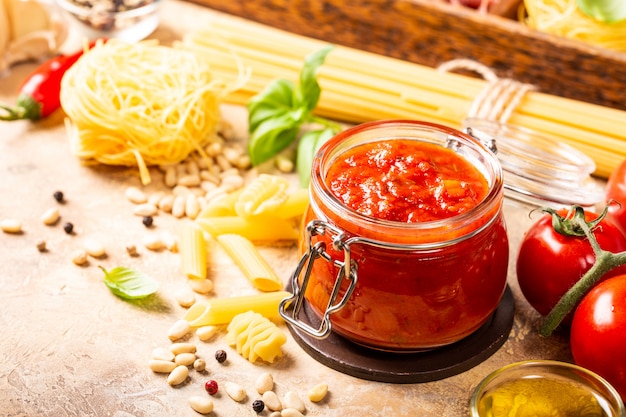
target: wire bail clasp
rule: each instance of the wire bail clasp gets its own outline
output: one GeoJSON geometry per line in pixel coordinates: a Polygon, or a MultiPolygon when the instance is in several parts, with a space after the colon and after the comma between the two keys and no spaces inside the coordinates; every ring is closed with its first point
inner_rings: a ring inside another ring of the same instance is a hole
{"type": "Polygon", "coordinates": [[[324,339],[329,336],[331,329],[330,315],[338,311],[346,305],[357,283],[357,264],[351,260],[350,244],[346,240],[343,231],[322,220],[313,220],[306,225],[305,236],[307,243],[307,250],[302,256],[291,278],[292,296],[282,300],[279,305],[279,313],[287,322],[318,339],[324,339]],[[339,269],[334,284],[327,306],[318,329],[299,319],[304,302],[304,297],[309,281],[314,262],[320,258],[326,262],[330,262],[339,269]],[[313,237],[318,235],[327,235],[332,238],[333,249],[338,251],[343,250],[344,260],[340,261],[331,257],[326,250],[326,243],[321,241],[313,244],[313,237]],[[338,302],[336,301],[340,294],[341,286],[344,280],[348,280],[348,287],[338,302]]]}

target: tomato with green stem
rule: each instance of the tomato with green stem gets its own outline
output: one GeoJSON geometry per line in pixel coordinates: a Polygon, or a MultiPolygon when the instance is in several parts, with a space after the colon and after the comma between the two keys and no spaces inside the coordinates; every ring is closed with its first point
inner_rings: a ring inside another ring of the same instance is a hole
{"type": "Polygon", "coordinates": [[[523,240],[518,254],[516,267],[519,286],[525,298],[538,312],[547,317],[546,321],[551,323],[541,332],[549,334],[563,321],[567,324],[571,321],[570,311],[576,306],[578,300],[599,280],[626,273],[626,260],[615,259],[614,253],[626,251],[626,238],[612,222],[606,218],[607,209],[600,216],[575,205],[571,210],[560,210],[544,209],[548,214],[542,217],[530,227],[523,240]],[[574,287],[578,288],[580,292],[563,300],[564,295],[574,287]],[[580,282],[588,274],[592,275],[591,279],[580,282]],[[553,312],[556,305],[560,305],[558,312],[553,312]]]}
{"type": "Polygon", "coordinates": [[[626,275],[621,275],[602,281],[595,286],[584,297],[576,309],[573,316],[570,335],[570,344],[572,355],[576,364],[591,370],[604,377],[620,394],[626,402],[626,275]]]}

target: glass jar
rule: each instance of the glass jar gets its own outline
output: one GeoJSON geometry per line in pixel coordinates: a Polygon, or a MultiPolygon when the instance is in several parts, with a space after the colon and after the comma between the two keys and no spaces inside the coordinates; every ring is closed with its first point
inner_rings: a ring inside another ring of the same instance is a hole
{"type": "Polygon", "coordinates": [[[399,120],[366,123],[344,131],[324,144],[314,159],[310,187],[310,204],[304,219],[304,231],[300,246],[301,260],[292,280],[294,296],[281,304],[281,315],[289,322],[317,338],[326,338],[331,330],[355,343],[378,349],[394,351],[416,351],[441,347],[463,339],[482,326],[497,308],[506,287],[509,246],[502,212],[503,198],[503,184],[501,168],[494,153],[493,142],[442,126],[424,122],[399,120]],[[468,211],[446,219],[413,223],[381,220],[364,215],[345,205],[334,196],[327,182],[327,174],[334,161],[353,146],[378,141],[395,139],[419,141],[448,148],[467,160],[485,176],[489,187],[486,196],[468,211]],[[305,301],[320,319],[315,325],[299,319],[305,301]]]}
{"type": "Polygon", "coordinates": [[[470,417],[488,417],[496,415],[531,415],[536,416],[571,415],[617,417],[624,417],[626,412],[619,394],[606,380],[589,370],[570,363],[550,360],[530,360],[509,364],[493,372],[483,379],[475,389],[470,401],[470,417]]]}

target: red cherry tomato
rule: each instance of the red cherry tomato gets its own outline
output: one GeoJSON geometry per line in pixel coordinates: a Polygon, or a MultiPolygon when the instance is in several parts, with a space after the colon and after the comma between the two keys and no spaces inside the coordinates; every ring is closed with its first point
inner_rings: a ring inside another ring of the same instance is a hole
{"type": "MultiPolygon", "coordinates": [[[[551,215],[546,214],[533,224],[527,232],[521,244],[516,265],[518,283],[525,298],[541,315],[547,315],[566,292],[575,283],[589,270],[595,261],[595,255],[587,239],[583,237],[565,236],[555,231],[552,225],[551,215]]],[[[594,234],[601,248],[611,252],[620,252],[626,250],[626,238],[615,225],[605,217],[594,230],[594,234]]],[[[626,266],[621,266],[610,271],[602,279],[621,274],[626,274],[626,266]]],[[[585,220],[590,221],[597,218],[597,214],[585,211],[585,220]]],[[[571,320],[572,313],[563,322],[567,325],[571,320]]],[[[558,214],[565,216],[568,210],[559,210],[558,214]]]]}
{"type": "Polygon", "coordinates": [[[615,200],[620,204],[611,204],[609,207],[609,211],[608,216],[611,220],[622,232],[626,234],[626,160],[624,160],[617,169],[612,172],[607,182],[605,192],[607,200],[615,200]]]}
{"type": "Polygon", "coordinates": [[[575,311],[571,325],[570,344],[573,357],[576,364],[591,370],[603,377],[619,392],[623,400],[626,401],[626,275],[622,275],[600,282],[584,297],[575,311]]]}

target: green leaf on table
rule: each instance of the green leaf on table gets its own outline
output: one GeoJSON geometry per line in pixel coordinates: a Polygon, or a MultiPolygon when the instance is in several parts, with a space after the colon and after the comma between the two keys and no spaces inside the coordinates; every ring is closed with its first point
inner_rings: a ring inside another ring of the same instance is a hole
{"type": "Polygon", "coordinates": [[[108,271],[102,267],[100,267],[104,273],[104,284],[116,295],[125,299],[138,299],[146,297],[156,292],[160,285],[158,281],[139,271],[124,267],[117,267],[108,271]]]}
{"type": "Polygon", "coordinates": [[[339,132],[337,127],[327,127],[319,130],[312,130],[302,135],[298,143],[297,156],[297,160],[296,164],[299,177],[300,186],[304,188],[309,185],[313,160],[317,152],[322,145],[339,132]]]}
{"type": "Polygon", "coordinates": [[[619,22],[626,19],[626,1],[622,0],[577,0],[576,4],[581,11],[588,16],[601,22],[607,23],[609,24],[619,22]]]}

